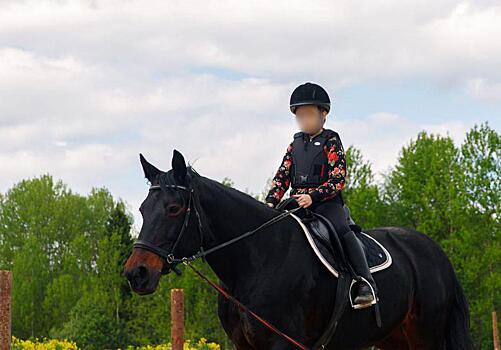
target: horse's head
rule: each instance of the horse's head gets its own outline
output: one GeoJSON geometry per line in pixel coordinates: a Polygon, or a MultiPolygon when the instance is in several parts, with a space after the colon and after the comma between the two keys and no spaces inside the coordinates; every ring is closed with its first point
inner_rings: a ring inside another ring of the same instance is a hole
{"type": "Polygon", "coordinates": [[[149,181],[151,185],[149,192],[139,209],[143,218],[143,224],[137,240],[124,268],[124,274],[128,280],[133,291],[139,294],[149,294],[154,292],[158,286],[161,275],[169,273],[173,266],[169,260],[169,255],[175,252],[176,256],[186,256],[193,255],[200,246],[200,235],[194,213],[190,216],[190,211],[197,210],[192,182],[193,178],[188,171],[184,158],[180,152],[174,150],[172,161],[172,169],[167,172],[163,172],[151,164],[140,154],[140,159],[145,176],[149,181]]]}

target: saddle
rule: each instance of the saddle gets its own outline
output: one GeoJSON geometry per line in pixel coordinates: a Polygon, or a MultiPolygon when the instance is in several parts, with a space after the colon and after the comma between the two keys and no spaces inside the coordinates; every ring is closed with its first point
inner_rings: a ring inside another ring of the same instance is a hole
{"type": "MultiPolygon", "coordinates": [[[[307,239],[317,256],[329,271],[337,278],[340,270],[346,270],[349,264],[348,260],[345,256],[344,250],[339,237],[333,225],[326,217],[307,208],[302,208],[289,215],[294,217],[302,227],[307,239]]],[[[378,241],[366,233],[362,231],[361,227],[354,222],[350,215],[349,209],[345,203],[344,208],[349,226],[354,232],[365,252],[370,272],[372,273],[383,270],[390,266],[392,262],[392,257],[386,248],[378,241]]],[[[279,203],[276,208],[281,211],[286,211],[299,207],[297,201],[291,197],[279,203]]]]}

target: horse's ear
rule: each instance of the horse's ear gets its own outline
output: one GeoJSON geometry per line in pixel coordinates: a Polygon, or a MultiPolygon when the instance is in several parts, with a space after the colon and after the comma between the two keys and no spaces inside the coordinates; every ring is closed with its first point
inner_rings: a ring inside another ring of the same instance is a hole
{"type": "Polygon", "coordinates": [[[140,158],[140,161],[142,165],[145,176],[149,181],[151,183],[153,183],[153,181],[160,172],[161,174],[161,170],[158,169],[147,161],[141,153],[139,154],[140,158]]]}
{"type": "Polygon", "coordinates": [[[186,184],[187,183],[186,178],[187,173],[187,169],[184,157],[183,156],[180,152],[175,149],[174,148],[172,162],[172,167],[175,179],[184,184],[186,184]]]}

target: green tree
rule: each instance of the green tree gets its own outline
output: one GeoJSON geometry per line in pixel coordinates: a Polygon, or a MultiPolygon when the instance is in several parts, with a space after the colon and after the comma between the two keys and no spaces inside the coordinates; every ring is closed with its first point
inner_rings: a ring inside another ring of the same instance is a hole
{"type": "Polygon", "coordinates": [[[453,233],[444,243],[447,253],[453,262],[469,301],[471,312],[471,328],[475,343],[480,349],[492,349],[492,335],[491,312],[499,309],[501,298],[501,242],[500,209],[501,182],[500,178],[501,170],[501,148],[500,135],[489,127],[488,123],[484,123],[479,126],[475,125],[467,134],[454,167],[455,183],[451,208],[451,220],[453,233]]]}
{"type": "Polygon", "coordinates": [[[360,150],[350,146],[346,151],[346,161],[347,165],[346,178],[346,186],[342,191],[343,198],[350,211],[350,215],[355,222],[364,229],[367,229],[386,225],[385,218],[385,212],[386,208],[380,197],[380,190],[374,180],[374,176],[370,163],[364,160],[363,156],[360,150]]]}
{"type": "Polygon", "coordinates": [[[62,329],[56,331],[55,335],[59,338],[66,338],[74,340],[80,348],[91,350],[110,349],[116,348],[112,342],[118,338],[119,328],[117,328],[113,313],[109,312],[110,306],[106,303],[110,300],[104,296],[97,293],[86,293],[80,299],[71,311],[69,316],[69,321],[65,323],[62,329]]]}
{"type": "MultiPolygon", "coordinates": [[[[69,322],[72,310],[77,306],[81,309],[92,304],[80,300],[84,294],[95,301],[95,305],[106,306],[109,318],[114,320],[115,334],[122,330],[125,319],[122,308],[125,298],[130,297],[130,291],[122,274],[124,262],[131,250],[132,239],[130,232],[132,222],[131,215],[126,212],[124,203],[115,201],[107,189],[93,188],[87,197],[72,193],[61,181],[54,182],[50,175],[43,175],[38,178],[20,181],[0,197],[0,268],[13,270],[13,291],[12,330],[15,335],[22,338],[47,336],[56,334],[69,322]]],[[[108,337],[110,342],[116,342],[117,338],[108,337]]]]}
{"type": "Polygon", "coordinates": [[[412,227],[425,233],[439,242],[449,236],[451,232],[451,222],[450,213],[451,193],[454,187],[453,176],[453,169],[456,159],[457,150],[451,138],[432,134],[428,135],[425,131],[421,131],[415,141],[411,140],[409,145],[403,148],[400,152],[396,166],[385,178],[384,192],[383,197],[388,207],[387,225],[405,226],[412,227]]]}

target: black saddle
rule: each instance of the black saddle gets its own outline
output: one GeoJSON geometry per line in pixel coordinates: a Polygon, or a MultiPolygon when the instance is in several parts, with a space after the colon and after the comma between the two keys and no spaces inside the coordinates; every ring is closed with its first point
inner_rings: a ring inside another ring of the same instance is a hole
{"type": "MultiPolygon", "coordinates": [[[[332,267],[338,271],[346,269],[348,262],[345,256],[344,250],[339,237],[333,225],[326,217],[307,208],[296,210],[294,214],[301,219],[310,232],[316,246],[321,255],[325,258],[332,267]]],[[[344,207],[349,227],[355,232],[355,235],[361,244],[365,252],[368,264],[371,272],[379,271],[387,267],[391,264],[391,258],[387,250],[377,241],[366,233],[362,231],[361,227],[354,222],[350,215],[349,210],[345,203],[344,207]]],[[[290,197],[277,205],[276,209],[283,211],[294,209],[299,206],[295,198],[290,197]]]]}

